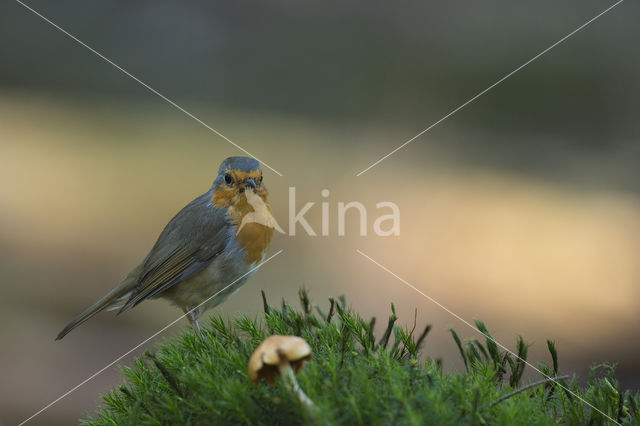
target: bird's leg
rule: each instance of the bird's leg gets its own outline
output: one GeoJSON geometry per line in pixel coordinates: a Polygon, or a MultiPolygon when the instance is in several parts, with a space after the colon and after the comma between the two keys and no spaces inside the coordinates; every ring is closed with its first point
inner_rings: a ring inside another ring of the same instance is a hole
{"type": "Polygon", "coordinates": [[[190,323],[196,330],[198,334],[198,335],[202,336],[202,334],[197,319],[198,311],[197,307],[196,309],[183,308],[186,317],[190,323]]]}

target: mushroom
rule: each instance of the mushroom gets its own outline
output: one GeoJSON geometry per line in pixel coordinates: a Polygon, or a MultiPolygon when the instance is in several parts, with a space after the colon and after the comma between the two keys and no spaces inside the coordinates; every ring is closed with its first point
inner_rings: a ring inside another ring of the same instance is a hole
{"type": "Polygon", "coordinates": [[[255,350],[249,360],[248,369],[249,376],[256,385],[261,379],[265,379],[269,385],[274,386],[279,377],[283,377],[287,388],[296,395],[309,414],[314,415],[315,405],[299,386],[295,376],[303,367],[305,362],[312,358],[311,348],[305,340],[296,336],[272,335],[265,339],[255,350]]]}

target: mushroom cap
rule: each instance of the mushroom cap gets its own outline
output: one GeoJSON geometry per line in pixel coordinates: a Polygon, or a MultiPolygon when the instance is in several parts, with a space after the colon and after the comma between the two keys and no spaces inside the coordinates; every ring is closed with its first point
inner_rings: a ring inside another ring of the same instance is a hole
{"type": "Polygon", "coordinates": [[[264,378],[269,384],[273,386],[280,375],[280,366],[283,364],[288,364],[292,366],[296,374],[304,367],[304,361],[310,360],[312,356],[311,346],[301,337],[293,336],[272,335],[265,339],[255,350],[249,360],[248,369],[249,376],[254,383],[258,383],[260,379],[264,378]]]}

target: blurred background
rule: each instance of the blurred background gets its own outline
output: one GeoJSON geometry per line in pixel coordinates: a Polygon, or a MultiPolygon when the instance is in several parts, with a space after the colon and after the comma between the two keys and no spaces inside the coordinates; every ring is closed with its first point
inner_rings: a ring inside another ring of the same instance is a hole
{"type": "MultiPolygon", "coordinates": [[[[284,174],[264,173],[277,220],[288,227],[288,187],[295,185],[298,209],[308,201],[316,203],[306,218],[319,234],[321,201],[330,202],[330,237],[308,237],[299,226],[296,237],[277,235],[270,252],[285,249],[215,313],[228,318],[240,313],[261,315],[261,288],[274,305],[285,299],[294,305],[299,287],[308,287],[314,302],[327,309],[328,297],[343,294],[354,308],[384,324],[394,302],[403,325],[411,327],[416,309],[418,326],[434,324],[423,350],[427,356],[442,357],[446,369],[462,367],[448,328],[453,326],[463,338],[478,337],[472,330],[355,252],[358,248],[467,320],[483,319],[499,341],[513,349],[518,333],[531,343],[530,362],[550,362],[544,339],[556,340],[561,370],[586,378],[589,364],[616,362],[623,387],[640,390],[639,333],[640,309],[640,108],[639,3],[627,1],[359,178],[354,175],[613,3],[606,1],[586,0],[522,2],[477,1],[339,2],[182,2],[29,1],[29,5],[284,174]],[[377,237],[371,231],[380,201],[393,201],[401,208],[400,237],[377,237]],[[367,207],[369,237],[359,237],[357,217],[350,215],[346,237],[337,236],[337,202],[359,201],[367,207]]],[[[150,301],[117,318],[102,313],[57,343],[52,339],[70,319],[109,290],[143,258],[168,220],[186,203],[209,188],[222,158],[242,153],[18,4],[9,0],[0,5],[0,424],[17,424],[181,314],[161,301],[150,301]]],[[[34,419],[31,424],[70,424],[96,410],[102,394],[122,380],[114,366],[34,419]]],[[[189,325],[184,320],[158,338],[168,338],[189,325]]]]}

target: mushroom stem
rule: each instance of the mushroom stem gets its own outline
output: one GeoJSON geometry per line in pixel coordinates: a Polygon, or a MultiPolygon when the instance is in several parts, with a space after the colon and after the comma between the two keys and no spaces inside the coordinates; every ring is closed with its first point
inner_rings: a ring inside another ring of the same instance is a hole
{"type": "Polygon", "coordinates": [[[280,363],[278,367],[281,375],[284,379],[285,384],[289,390],[295,394],[308,413],[314,418],[316,414],[316,407],[312,400],[310,399],[300,387],[298,383],[294,372],[289,362],[284,362],[280,363]]]}
{"type": "Polygon", "coordinates": [[[309,409],[315,409],[315,405],[312,400],[308,397],[300,387],[298,383],[294,372],[291,366],[288,362],[284,362],[279,365],[280,375],[286,378],[285,381],[287,388],[296,395],[302,404],[309,409]]]}

